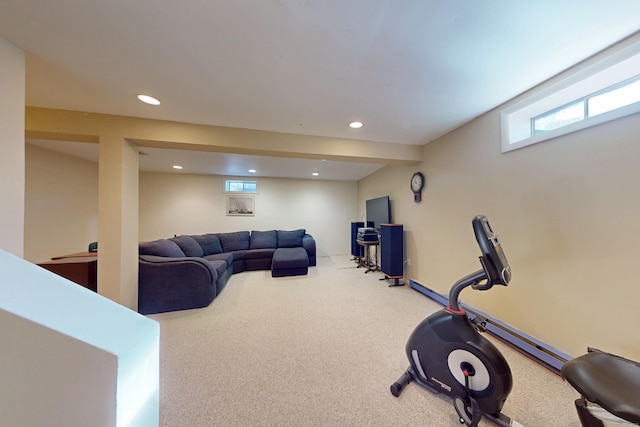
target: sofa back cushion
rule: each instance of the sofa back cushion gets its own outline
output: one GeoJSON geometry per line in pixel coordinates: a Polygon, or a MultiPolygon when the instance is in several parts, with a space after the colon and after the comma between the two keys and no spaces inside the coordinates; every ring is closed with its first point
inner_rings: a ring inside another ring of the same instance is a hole
{"type": "Polygon", "coordinates": [[[190,236],[201,246],[204,256],[209,255],[222,253],[223,251],[218,235],[210,233],[209,234],[197,235],[190,236]]]}
{"type": "Polygon", "coordinates": [[[287,248],[298,247],[302,246],[302,238],[306,233],[306,229],[300,229],[296,230],[289,231],[279,230],[277,232],[277,239],[279,248],[287,248]]]}
{"type": "Polygon", "coordinates": [[[252,231],[250,241],[250,249],[274,249],[278,247],[277,242],[277,234],[276,230],[271,230],[269,231],[252,231]]]}
{"type": "Polygon", "coordinates": [[[182,250],[187,257],[203,257],[204,253],[202,248],[198,242],[191,237],[186,235],[183,235],[168,239],[177,244],[182,250]]]}
{"type": "Polygon", "coordinates": [[[179,246],[174,242],[170,240],[166,239],[161,239],[142,243],[139,244],[139,255],[152,255],[165,257],[180,258],[185,257],[185,254],[179,246]]]}
{"type": "Polygon", "coordinates": [[[250,231],[239,231],[237,232],[223,233],[219,233],[218,235],[220,239],[221,245],[224,252],[229,252],[243,250],[248,250],[250,246],[250,231]]]}

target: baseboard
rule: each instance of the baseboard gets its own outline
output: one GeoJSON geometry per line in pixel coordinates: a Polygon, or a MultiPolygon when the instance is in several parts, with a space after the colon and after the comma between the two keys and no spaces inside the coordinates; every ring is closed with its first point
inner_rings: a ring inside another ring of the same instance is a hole
{"type": "MultiPolygon", "coordinates": [[[[549,369],[558,374],[563,364],[573,357],[564,353],[488,315],[463,303],[459,304],[473,317],[478,316],[487,319],[486,330],[492,335],[509,345],[513,348],[549,369]]],[[[409,285],[415,290],[444,306],[448,305],[448,296],[434,291],[410,278],[409,285]]]]}

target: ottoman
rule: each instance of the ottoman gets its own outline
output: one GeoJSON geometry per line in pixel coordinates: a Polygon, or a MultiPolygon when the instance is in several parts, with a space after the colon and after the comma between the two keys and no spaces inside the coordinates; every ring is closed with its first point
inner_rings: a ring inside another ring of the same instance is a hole
{"type": "Polygon", "coordinates": [[[297,247],[293,248],[278,248],[273,254],[271,270],[272,277],[279,277],[299,275],[306,275],[308,271],[309,260],[307,252],[303,247],[297,247]]]}

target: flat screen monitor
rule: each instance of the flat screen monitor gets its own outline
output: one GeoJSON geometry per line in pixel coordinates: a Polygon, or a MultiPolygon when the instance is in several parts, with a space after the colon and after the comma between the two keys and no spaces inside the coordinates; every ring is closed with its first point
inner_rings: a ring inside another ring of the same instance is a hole
{"type": "Polygon", "coordinates": [[[366,218],[367,222],[373,222],[373,227],[379,230],[381,228],[381,224],[387,224],[391,223],[391,213],[389,196],[384,196],[374,199],[366,200],[366,218]]]}

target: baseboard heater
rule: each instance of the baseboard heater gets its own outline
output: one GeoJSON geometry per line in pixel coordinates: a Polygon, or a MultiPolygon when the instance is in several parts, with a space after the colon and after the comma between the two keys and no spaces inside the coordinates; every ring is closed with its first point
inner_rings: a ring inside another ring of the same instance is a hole
{"type": "MultiPolygon", "coordinates": [[[[486,319],[486,330],[492,335],[504,342],[511,347],[559,375],[562,364],[573,358],[572,357],[490,316],[463,303],[460,303],[464,310],[470,314],[472,318],[477,316],[486,319]]],[[[409,281],[410,287],[426,296],[444,306],[448,306],[448,299],[447,295],[436,292],[411,279],[409,281]]]]}

